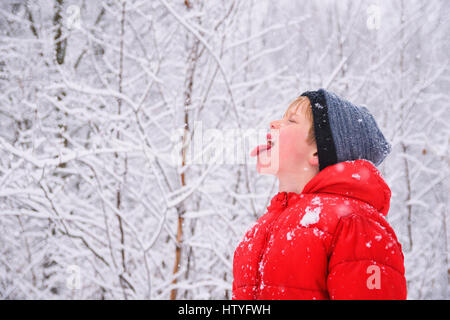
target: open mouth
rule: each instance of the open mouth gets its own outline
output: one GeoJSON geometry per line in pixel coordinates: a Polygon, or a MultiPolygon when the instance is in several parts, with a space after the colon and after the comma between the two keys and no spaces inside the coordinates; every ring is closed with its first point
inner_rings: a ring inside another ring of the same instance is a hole
{"type": "Polygon", "coordinates": [[[274,140],[272,140],[272,138],[271,133],[268,133],[267,136],[267,145],[271,147],[275,144],[274,140]]]}
{"type": "Polygon", "coordinates": [[[259,155],[260,152],[267,151],[271,149],[274,145],[275,143],[272,139],[272,137],[270,133],[268,133],[266,137],[267,139],[267,144],[263,145],[260,145],[256,147],[251,151],[250,156],[253,157],[259,155]]]}

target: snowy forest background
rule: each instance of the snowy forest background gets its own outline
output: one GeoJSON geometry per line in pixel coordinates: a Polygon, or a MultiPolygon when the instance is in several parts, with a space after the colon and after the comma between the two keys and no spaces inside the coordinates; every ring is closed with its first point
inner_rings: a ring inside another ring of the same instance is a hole
{"type": "Polygon", "coordinates": [[[231,299],[233,251],[245,232],[263,212],[277,189],[276,177],[257,174],[254,162],[234,155],[228,164],[218,161],[223,145],[243,145],[244,156],[255,145],[242,143],[240,130],[252,129],[267,132],[270,120],[279,119],[291,101],[304,91],[327,88],[357,104],[368,106],[394,149],[379,168],[393,192],[388,218],[403,246],[409,299],[449,299],[448,227],[450,86],[449,69],[449,8],[447,0],[344,1],[195,0],[45,0],[1,0],[0,5],[0,299],[231,299]],[[204,134],[201,148],[191,152],[198,123],[204,134]],[[213,133],[236,132],[233,140],[221,141],[213,133]]]}

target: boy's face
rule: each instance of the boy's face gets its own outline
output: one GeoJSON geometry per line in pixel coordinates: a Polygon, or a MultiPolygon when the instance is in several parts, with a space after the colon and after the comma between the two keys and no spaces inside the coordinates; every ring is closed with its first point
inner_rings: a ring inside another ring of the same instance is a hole
{"type": "Polygon", "coordinates": [[[305,113],[305,109],[310,105],[304,102],[303,104],[291,106],[286,112],[282,119],[273,121],[270,124],[271,128],[270,133],[272,137],[273,144],[270,150],[260,152],[258,156],[257,167],[257,171],[260,172],[277,175],[281,174],[292,173],[301,174],[302,171],[307,171],[318,166],[317,147],[315,143],[311,144],[308,143],[308,135],[311,124],[305,113]],[[268,172],[261,163],[266,164],[272,161],[278,161],[277,165],[272,167],[277,169],[272,172],[268,172]],[[261,170],[262,166],[265,169],[261,170]]]}

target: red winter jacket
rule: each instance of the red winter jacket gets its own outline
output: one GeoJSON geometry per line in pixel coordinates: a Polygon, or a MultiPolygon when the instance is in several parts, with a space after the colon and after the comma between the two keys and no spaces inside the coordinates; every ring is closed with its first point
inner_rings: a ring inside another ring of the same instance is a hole
{"type": "Polygon", "coordinates": [[[356,160],[343,162],[327,167],[321,171],[306,184],[301,194],[281,192],[274,196],[267,211],[246,234],[234,253],[233,270],[233,299],[406,299],[406,283],[404,275],[404,259],[401,247],[393,230],[385,219],[390,203],[391,192],[378,170],[371,162],[364,160],[356,160]]]}

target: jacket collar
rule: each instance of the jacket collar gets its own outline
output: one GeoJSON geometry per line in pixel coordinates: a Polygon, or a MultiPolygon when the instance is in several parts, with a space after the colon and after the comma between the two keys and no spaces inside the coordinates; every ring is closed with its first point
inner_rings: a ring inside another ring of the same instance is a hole
{"type": "Polygon", "coordinates": [[[306,184],[301,194],[290,192],[278,192],[272,199],[270,205],[267,209],[271,211],[275,210],[284,209],[293,200],[301,197],[305,194],[320,193],[325,193],[338,195],[359,200],[367,203],[385,216],[387,215],[390,206],[391,190],[384,180],[380,172],[369,160],[358,160],[341,162],[327,167],[322,170],[306,184]]]}
{"type": "Polygon", "coordinates": [[[275,211],[282,210],[286,207],[287,207],[290,202],[291,204],[291,199],[294,200],[298,199],[302,195],[294,192],[288,192],[282,191],[284,192],[278,192],[272,199],[269,206],[266,208],[270,211],[275,211]]]}

